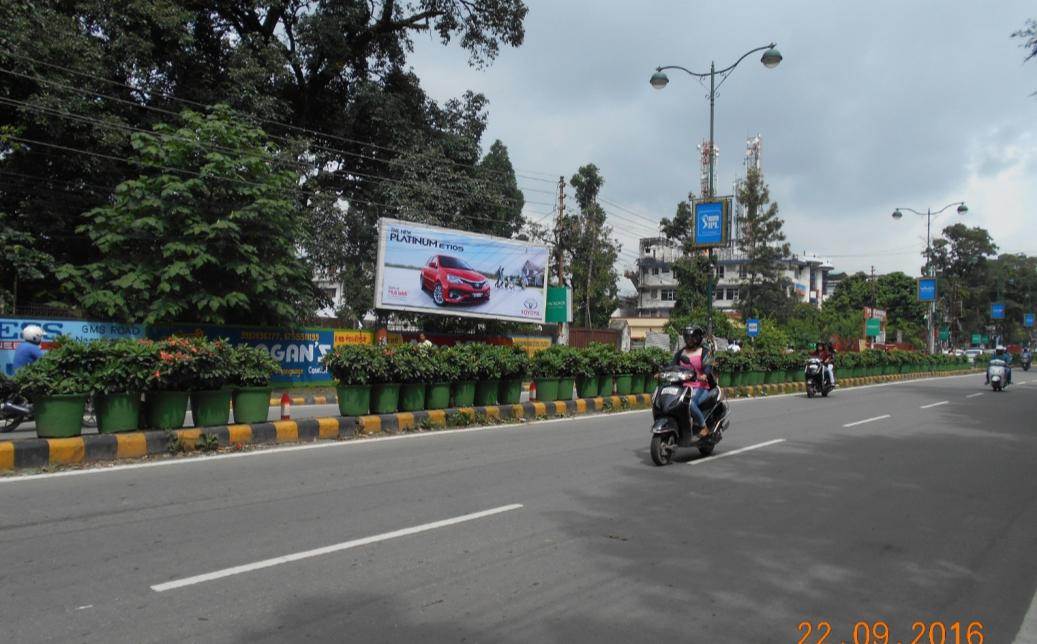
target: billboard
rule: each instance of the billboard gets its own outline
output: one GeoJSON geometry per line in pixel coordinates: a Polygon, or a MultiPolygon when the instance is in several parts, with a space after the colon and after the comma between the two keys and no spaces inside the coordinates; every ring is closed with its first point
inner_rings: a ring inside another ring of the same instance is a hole
{"type": "Polygon", "coordinates": [[[746,320],[746,329],[747,337],[753,338],[758,336],[760,328],[760,323],[759,319],[753,319],[751,318],[746,320]]]}
{"type": "Polygon", "coordinates": [[[731,197],[720,197],[694,201],[693,205],[694,217],[694,238],[692,246],[696,248],[723,247],[728,245],[730,238],[730,229],[731,197]]]}
{"type": "Polygon", "coordinates": [[[375,288],[375,308],[439,315],[485,318],[521,322],[544,323],[546,308],[546,269],[549,259],[547,248],[513,240],[383,218],[379,220],[378,264],[375,288]]]}
{"type": "Polygon", "coordinates": [[[935,302],[937,298],[937,279],[932,277],[917,278],[917,298],[919,302],[935,302]]]}
{"type": "Polygon", "coordinates": [[[1005,319],[1005,304],[1002,302],[996,302],[991,304],[991,319],[1005,319]]]}
{"type": "Polygon", "coordinates": [[[1034,313],[1024,313],[1024,319],[1023,323],[1024,327],[1034,327],[1034,313]]]}
{"type": "Polygon", "coordinates": [[[40,326],[44,331],[43,349],[47,350],[58,336],[62,335],[81,340],[125,338],[145,338],[145,329],[143,325],[124,324],[79,320],[65,320],[18,318],[0,318],[0,372],[9,377],[14,375],[13,363],[15,350],[22,341],[21,333],[23,328],[32,324],[40,326]]]}

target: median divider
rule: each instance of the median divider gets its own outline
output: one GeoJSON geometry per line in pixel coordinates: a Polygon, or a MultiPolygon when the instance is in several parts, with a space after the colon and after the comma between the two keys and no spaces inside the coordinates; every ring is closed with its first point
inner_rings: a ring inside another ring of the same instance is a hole
{"type": "MultiPolygon", "coordinates": [[[[837,373],[836,379],[838,387],[837,391],[841,389],[878,384],[910,380],[957,376],[984,372],[983,368],[963,370],[924,372],[918,372],[872,376],[840,378],[837,373]]],[[[730,398],[752,398],[806,392],[805,379],[794,382],[741,386],[730,386],[725,388],[730,398]]]]}
{"type": "Polygon", "coordinates": [[[144,431],[110,434],[91,434],[70,438],[51,439],[31,438],[0,441],[0,472],[39,469],[207,451],[215,447],[240,450],[250,446],[313,442],[319,440],[348,440],[379,434],[393,434],[509,422],[518,422],[575,416],[587,414],[648,408],[651,404],[651,394],[633,394],[550,402],[532,402],[360,416],[315,418],[162,431],[144,431]]]}

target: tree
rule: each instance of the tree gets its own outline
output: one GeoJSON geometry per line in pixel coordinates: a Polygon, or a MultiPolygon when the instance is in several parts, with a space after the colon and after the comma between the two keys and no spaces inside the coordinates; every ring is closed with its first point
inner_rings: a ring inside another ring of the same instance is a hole
{"type": "Polygon", "coordinates": [[[987,231],[980,227],[968,227],[960,223],[943,228],[942,235],[932,243],[932,264],[940,280],[938,293],[940,309],[945,317],[951,321],[953,334],[958,338],[980,331],[987,321],[986,311],[993,296],[994,278],[992,257],[997,253],[997,247],[987,231]]]}
{"type": "Polygon", "coordinates": [[[770,202],[769,190],[763,179],[762,174],[757,168],[749,168],[745,181],[740,183],[737,198],[744,208],[744,213],[739,222],[740,229],[737,246],[744,259],[746,277],[739,289],[740,300],[738,306],[743,318],[772,316],[785,317],[791,308],[789,295],[790,281],[783,276],[783,260],[789,255],[790,249],[782,230],[783,220],[778,217],[778,204],[770,202]]]}
{"type": "Polygon", "coordinates": [[[1024,28],[1012,33],[1012,37],[1023,39],[1024,41],[1021,46],[1028,50],[1028,54],[1023,61],[1028,61],[1033,58],[1037,57],[1037,20],[1031,19],[1025,23],[1024,28]]]}
{"type": "Polygon", "coordinates": [[[606,213],[597,200],[604,180],[595,164],[588,164],[579,168],[569,181],[575,191],[579,213],[562,216],[558,243],[568,256],[573,292],[574,322],[577,326],[604,327],[618,304],[618,275],[614,267],[620,250],[619,243],[612,238],[612,229],[605,224],[606,213]]]}
{"type": "Polygon", "coordinates": [[[189,111],[180,114],[185,126],[157,125],[154,133],[133,135],[134,161],[144,172],[118,185],[112,203],[90,210],[78,230],[97,246],[98,260],[81,266],[66,265],[59,271],[82,308],[90,315],[108,319],[148,323],[179,321],[219,324],[289,324],[313,312],[323,297],[313,284],[313,272],[296,245],[306,224],[303,197],[298,189],[300,175],[289,155],[271,145],[262,130],[239,121],[231,110],[220,106],[207,115],[189,111]]]}
{"type": "Polygon", "coordinates": [[[826,324],[841,337],[859,337],[861,333],[860,323],[852,335],[847,335],[851,327],[843,319],[863,320],[863,308],[874,307],[885,310],[887,317],[886,328],[888,337],[894,337],[899,330],[907,341],[918,345],[924,342],[926,306],[917,300],[916,280],[901,272],[894,272],[871,279],[862,271],[843,279],[824,304],[823,315],[826,324]]]}

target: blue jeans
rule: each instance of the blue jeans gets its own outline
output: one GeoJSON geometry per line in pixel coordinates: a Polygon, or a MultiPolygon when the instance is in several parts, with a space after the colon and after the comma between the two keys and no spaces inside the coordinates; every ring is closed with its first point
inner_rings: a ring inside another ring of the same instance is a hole
{"type": "Polygon", "coordinates": [[[709,394],[709,390],[704,388],[693,389],[689,404],[689,411],[694,420],[694,425],[698,427],[705,427],[705,417],[698,404],[709,394]]]}

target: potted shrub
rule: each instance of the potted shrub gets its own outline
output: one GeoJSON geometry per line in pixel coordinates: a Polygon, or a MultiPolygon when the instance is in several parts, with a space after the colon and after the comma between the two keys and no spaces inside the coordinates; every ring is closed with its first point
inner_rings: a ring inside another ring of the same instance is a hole
{"type": "Polygon", "coordinates": [[[528,376],[530,363],[529,357],[525,349],[515,346],[501,348],[500,354],[502,361],[501,378],[498,399],[501,404],[518,404],[521,400],[522,386],[524,379],[528,376]]]}
{"type": "Polygon", "coordinates": [[[766,384],[779,384],[785,381],[786,372],[784,366],[783,355],[773,350],[759,351],[759,362],[764,374],[764,378],[763,382],[766,384]]]}
{"type": "Polygon", "coordinates": [[[195,361],[194,341],[184,338],[173,337],[151,344],[157,356],[155,368],[149,380],[149,388],[145,397],[145,422],[148,427],[156,429],[178,429],[183,427],[191,389],[201,389],[196,386],[199,381],[196,372],[197,365],[195,361]]]}
{"type": "Polygon", "coordinates": [[[229,375],[228,382],[232,387],[232,398],[235,423],[253,423],[266,422],[268,418],[271,392],[270,379],[281,372],[280,364],[263,348],[244,345],[239,345],[231,348],[229,355],[229,375]]]}
{"type": "Polygon", "coordinates": [[[649,347],[644,350],[643,363],[642,368],[645,373],[645,386],[644,393],[653,393],[657,384],[657,375],[667,366],[673,363],[673,355],[669,352],[657,347],[649,347]]]}
{"type": "Polygon", "coordinates": [[[600,343],[591,343],[590,358],[598,376],[599,396],[611,396],[614,392],[616,376],[618,372],[620,353],[612,346],[600,343]]]}
{"type": "Polygon", "coordinates": [[[530,366],[536,389],[536,400],[543,402],[552,402],[557,400],[559,391],[559,376],[563,371],[564,351],[568,348],[557,345],[538,351],[533,357],[530,366]]]}
{"type": "Polygon", "coordinates": [[[201,338],[192,338],[189,345],[193,355],[195,379],[190,394],[190,404],[194,427],[226,425],[229,421],[232,390],[224,386],[228,381],[230,375],[231,357],[231,346],[224,338],[211,341],[201,338]]]}
{"type": "Polygon", "coordinates": [[[632,393],[633,383],[633,375],[635,368],[634,361],[637,355],[631,355],[630,351],[623,353],[618,353],[616,361],[616,393],[619,395],[628,395],[632,393]]]}
{"type": "Polygon", "coordinates": [[[151,343],[134,340],[99,340],[89,343],[89,349],[94,354],[93,367],[93,398],[98,431],[102,433],[111,433],[137,430],[140,425],[141,401],[143,392],[147,390],[150,377],[156,368],[157,356],[151,343]]]}
{"type": "Polygon", "coordinates": [[[91,358],[85,343],[61,337],[57,346],[47,351],[41,359],[23,368],[16,374],[15,383],[21,393],[32,402],[37,435],[42,438],[59,438],[81,435],[84,410],[93,385],[91,358]]]}
{"type": "Polygon", "coordinates": [[[477,378],[475,396],[475,404],[481,406],[496,405],[502,371],[502,357],[500,347],[494,345],[480,344],[472,344],[475,349],[477,372],[477,378]]]}
{"type": "Polygon", "coordinates": [[[428,382],[426,388],[426,408],[432,410],[444,409],[450,407],[451,382],[457,379],[457,369],[455,364],[447,359],[447,350],[436,347],[429,347],[428,382]]]}
{"type": "Polygon", "coordinates": [[[594,349],[590,347],[582,349],[572,349],[573,354],[568,363],[568,367],[575,378],[576,394],[578,398],[593,398],[599,395],[600,387],[598,365],[593,354],[594,349]]]}
{"type": "Polygon", "coordinates": [[[323,357],[322,362],[336,380],[336,392],[340,414],[344,416],[357,416],[369,414],[371,410],[371,399],[372,385],[376,373],[383,374],[387,370],[386,357],[380,347],[369,345],[357,345],[339,345],[323,357]]]}
{"type": "Polygon", "coordinates": [[[394,353],[401,347],[385,346],[374,346],[374,359],[371,364],[370,371],[372,385],[371,394],[371,412],[378,414],[388,414],[396,412],[398,408],[401,385],[394,353]]]}
{"type": "Polygon", "coordinates": [[[627,362],[627,367],[631,375],[630,394],[638,394],[644,392],[644,382],[646,375],[643,367],[644,355],[644,349],[632,349],[625,354],[627,362]]]}
{"type": "Polygon", "coordinates": [[[392,355],[392,366],[400,384],[399,405],[399,410],[410,412],[423,410],[425,406],[425,395],[427,384],[432,374],[431,364],[434,348],[415,344],[406,344],[396,347],[392,355]]]}
{"type": "Polygon", "coordinates": [[[724,387],[731,386],[732,379],[730,369],[730,352],[718,352],[713,359],[713,372],[719,386],[724,387]]]}
{"type": "Polygon", "coordinates": [[[469,407],[474,406],[476,382],[478,377],[479,369],[476,363],[478,359],[478,347],[473,344],[458,344],[444,350],[444,359],[447,363],[446,367],[455,377],[452,388],[453,403],[455,407],[469,407]]]}

